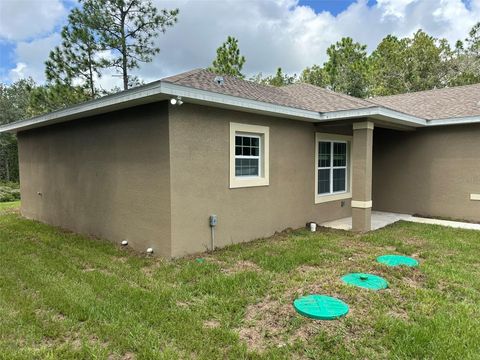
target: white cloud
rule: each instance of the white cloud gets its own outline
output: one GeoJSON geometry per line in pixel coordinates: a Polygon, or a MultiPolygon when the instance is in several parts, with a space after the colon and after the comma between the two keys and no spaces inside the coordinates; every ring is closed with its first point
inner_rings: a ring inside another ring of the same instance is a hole
{"type": "Polygon", "coordinates": [[[392,16],[398,18],[405,18],[406,8],[412,4],[420,0],[377,0],[378,7],[382,9],[382,17],[385,18],[392,16]]]}
{"type": "Polygon", "coordinates": [[[52,31],[59,22],[65,18],[66,14],[66,10],[61,0],[3,0],[0,3],[0,38],[16,41],[29,39],[52,31]]]}
{"type": "Polygon", "coordinates": [[[16,66],[14,69],[10,70],[9,78],[13,81],[17,80],[21,78],[32,77],[37,82],[44,82],[44,72],[45,68],[44,63],[47,59],[50,51],[62,41],[60,35],[55,33],[44,38],[28,42],[18,42],[15,50],[16,66]]]}
{"type": "MultiPolygon", "coordinates": [[[[217,48],[230,34],[238,38],[241,51],[246,57],[245,73],[252,74],[259,72],[273,73],[278,66],[291,73],[299,73],[304,67],[323,63],[326,59],[326,48],[344,36],[351,36],[357,41],[367,44],[369,51],[373,50],[381,39],[388,34],[400,36],[410,36],[420,27],[435,37],[445,37],[453,44],[456,40],[465,38],[469,30],[480,18],[480,0],[471,0],[468,9],[461,0],[379,0],[375,6],[369,7],[367,0],[358,0],[341,13],[335,16],[327,12],[315,13],[310,7],[299,6],[297,0],[277,0],[273,1],[257,0],[244,1],[232,0],[154,0],[160,8],[180,8],[179,22],[164,35],[160,34],[158,42],[162,50],[152,63],[142,65],[141,69],[132,72],[147,82],[186,70],[210,65],[217,48]]],[[[27,64],[21,73],[33,76],[37,80],[43,80],[43,63],[50,49],[59,42],[58,35],[34,41],[19,43],[16,52],[16,63],[27,64]]],[[[101,83],[106,88],[121,84],[121,79],[109,73],[103,76],[101,83]]]]}
{"type": "Polygon", "coordinates": [[[326,59],[326,48],[344,36],[351,36],[357,41],[368,45],[368,50],[372,51],[383,37],[390,33],[400,36],[410,36],[420,27],[435,37],[445,37],[453,44],[456,40],[465,38],[469,30],[480,18],[480,0],[472,0],[468,9],[461,0],[378,0],[377,5],[369,7],[367,0],[359,0],[351,5],[343,12],[335,16],[327,12],[315,13],[310,7],[298,6],[298,1],[250,1],[246,2],[233,0],[213,1],[183,0],[156,0],[159,7],[180,8],[179,22],[164,35],[160,35],[159,43],[162,50],[153,63],[144,65],[138,74],[149,81],[171,74],[197,67],[209,66],[215,54],[216,49],[230,34],[238,38],[241,51],[246,57],[247,61],[245,67],[246,72],[251,74],[259,72],[272,73],[279,66],[291,73],[298,73],[305,67],[316,63],[321,65],[326,59]]]}
{"type": "Polygon", "coordinates": [[[20,62],[18,63],[17,63],[16,67],[10,70],[10,76],[14,81],[17,80],[25,78],[25,70],[27,69],[27,65],[25,63],[21,62],[20,62]]]}

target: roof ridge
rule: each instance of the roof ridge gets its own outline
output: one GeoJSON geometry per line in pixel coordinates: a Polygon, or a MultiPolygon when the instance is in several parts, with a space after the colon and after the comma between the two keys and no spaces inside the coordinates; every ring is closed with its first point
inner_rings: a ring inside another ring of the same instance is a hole
{"type": "Polygon", "coordinates": [[[470,87],[475,86],[480,86],[480,82],[478,83],[471,84],[452,86],[451,87],[447,86],[442,88],[437,88],[426,90],[421,90],[397,94],[378,96],[372,97],[372,99],[387,98],[401,96],[406,96],[414,94],[425,93],[441,91],[446,91],[454,89],[458,89],[470,87]]]}
{"type": "Polygon", "coordinates": [[[334,91],[327,88],[322,87],[315,85],[303,82],[298,82],[300,83],[291,84],[286,86],[303,85],[305,85],[309,87],[328,92],[334,95],[339,96],[352,101],[359,102],[367,102],[373,104],[367,100],[362,98],[358,98],[350,95],[339,92],[334,91]]]}
{"type": "Polygon", "coordinates": [[[163,81],[174,83],[184,79],[190,76],[198,73],[207,69],[197,68],[196,69],[190,70],[179,74],[166,77],[162,79],[160,80],[163,81]],[[170,79],[174,78],[173,79],[175,80],[168,80],[170,79]]]}

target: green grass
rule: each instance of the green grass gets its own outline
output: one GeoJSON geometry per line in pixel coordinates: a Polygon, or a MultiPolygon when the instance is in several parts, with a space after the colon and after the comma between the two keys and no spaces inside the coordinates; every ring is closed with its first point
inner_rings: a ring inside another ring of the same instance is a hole
{"type": "Polygon", "coordinates": [[[19,207],[20,205],[20,201],[14,201],[12,202],[0,202],[0,212],[1,210],[10,209],[14,209],[19,207]]]}
{"type": "Polygon", "coordinates": [[[192,258],[169,261],[142,257],[103,241],[91,239],[22,218],[14,210],[0,210],[0,359],[123,359],[289,359],[293,358],[328,359],[478,359],[480,352],[480,262],[480,232],[409,223],[401,223],[364,235],[322,230],[315,235],[303,230],[241,245],[235,245],[203,257],[204,263],[192,258]],[[347,302],[352,309],[345,319],[328,322],[312,321],[301,317],[292,310],[291,303],[295,297],[312,292],[331,294],[347,302]],[[350,271],[370,272],[386,277],[391,287],[383,292],[367,291],[342,284],[338,277],[350,271]],[[384,253],[396,253],[416,256],[422,262],[419,269],[391,269],[376,263],[375,258],[384,253]]]}

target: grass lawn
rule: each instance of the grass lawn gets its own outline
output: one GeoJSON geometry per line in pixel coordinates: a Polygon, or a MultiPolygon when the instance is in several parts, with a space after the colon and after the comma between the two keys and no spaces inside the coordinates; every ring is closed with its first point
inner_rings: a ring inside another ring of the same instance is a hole
{"type": "Polygon", "coordinates": [[[19,207],[20,205],[20,201],[16,201],[12,202],[0,202],[0,211],[8,209],[14,209],[19,207]]]}
{"type": "Polygon", "coordinates": [[[141,257],[103,241],[90,239],[22,218],[11,208],[0,212],[0,359],[32,358],[53,359],[83,358],[88,359],[289,359],[294,358],[327,359],[426,359],[478,359],[480,355],[480,232],[403,222],[365,235],[323,230],[314,234],[302,230],[228,248],[203,257],[203,262],[193,258],[170,261],[141,257]],[[322,293],[339,297],[350,305],[351,311],[344,319],[324,322],[305,319],[294,312],[290,303],[299,295],[322,293]],[[359,271],[385,276],[391,287],[379,293],[342,284],[339,278],[345,273],[359,271]],[[421,261],[420,269],[388,268],[375,262],[377,256],[386,253],[413,255],[421,261]]]}

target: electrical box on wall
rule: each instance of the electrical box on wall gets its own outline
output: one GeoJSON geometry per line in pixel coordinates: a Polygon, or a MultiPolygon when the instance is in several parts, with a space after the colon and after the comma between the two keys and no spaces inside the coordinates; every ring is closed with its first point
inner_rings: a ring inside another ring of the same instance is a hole
{"type": "Polygon", "coordinates": [[[209,223],[211,227],[215,227],[216,226],[218,222],[217,215],[211,215],[209,219],[209,223]]]}

